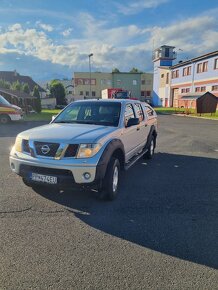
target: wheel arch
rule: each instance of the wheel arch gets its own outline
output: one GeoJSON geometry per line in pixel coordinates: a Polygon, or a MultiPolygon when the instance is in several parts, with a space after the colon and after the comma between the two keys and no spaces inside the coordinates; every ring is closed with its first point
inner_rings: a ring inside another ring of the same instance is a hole
{"type": "Polygon", "coordinates": [[[107,167],[111,157],[114,157],[118,159],[119,160],[121,169],[125,168],[124,167],[125,161],[125,155],[124,146],[120,139],[113,139],[108,143],[101,156],[97,165],[97,171],[96,173],[97,179],[103,179],[106,173],[107,167]]]}

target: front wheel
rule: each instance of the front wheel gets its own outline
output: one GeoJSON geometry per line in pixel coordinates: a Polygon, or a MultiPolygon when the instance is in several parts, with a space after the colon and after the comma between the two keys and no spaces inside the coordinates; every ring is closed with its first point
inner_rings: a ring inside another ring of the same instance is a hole
{"type": "Polygon", "coordinates": [[[120,163],[118,159],[113,157],[112,157],[108,165],[106,173],[104,179],[102,187],[100,190],[99,195],[100,199],[109,200],[113,200],[117,197],[119,188],[120,170],[120,163]]]}
{"type": "Polygon", "coordinates": [[[10,118],[8,115],[2,114],[4,115],[0,115],[0,124],[5,124],[9,123],[11,119],[10,118]]]}

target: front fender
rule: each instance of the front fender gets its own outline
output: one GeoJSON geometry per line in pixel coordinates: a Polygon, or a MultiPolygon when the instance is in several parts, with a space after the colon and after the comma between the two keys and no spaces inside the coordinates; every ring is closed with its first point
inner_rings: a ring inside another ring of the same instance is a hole
{"type": "Polygon", "coordinates": [[[96,179],[101,180],[104,178],[107,168],[107,166],[113,154],[116,150],[121,150],[124,157],[125,155],[124,146],[120,139],[114,139],[110,141],[105,148],[98,162],[96,170],[96,179]]]}

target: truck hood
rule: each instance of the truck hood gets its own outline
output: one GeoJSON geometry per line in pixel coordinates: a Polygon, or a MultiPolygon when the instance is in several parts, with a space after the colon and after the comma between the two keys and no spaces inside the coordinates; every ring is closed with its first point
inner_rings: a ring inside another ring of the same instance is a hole
{"type": "Polygon", "coordinates": [[[18,135],[24,139],[41,141],[50,142],[58,142],[56,141],[67,143],[92,143],[96,142],[105,136],[111,133],[118,128],[113,127],[97,125],[77,124],[58,124],[53,123],[50,124],[34,128],[23,132],[18,135]]]}

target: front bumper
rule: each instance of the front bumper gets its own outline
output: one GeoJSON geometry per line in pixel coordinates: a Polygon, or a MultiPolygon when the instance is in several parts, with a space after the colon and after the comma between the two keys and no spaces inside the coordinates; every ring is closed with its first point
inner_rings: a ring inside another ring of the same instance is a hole
{"type": "Polygon", "coordinates": [[[37,173],[52,176],[58,177],[58,183],[65,184],[63,183],[69,184],[73,184],[88,185],[97,182],[101,179],[101,170],[100,166],[95,165],[77,164],[64,164],[58,160],[44,159],[40,160],[27,155],[28,158],[24,159],[14,155],[10,155],[9,161],[10,165],[12,171],[28,180],[30,177],[30,173],[37,173]],[[85,173],[89,173],[90,177],[89,179],[85,179],[85,173]]]}
{"type": "Polygon", "coordinates": [[[23,119],[23,115],[19,114],[10,114],[9,116],[12,122],[13,121],[18,121],[23,119]]]}

